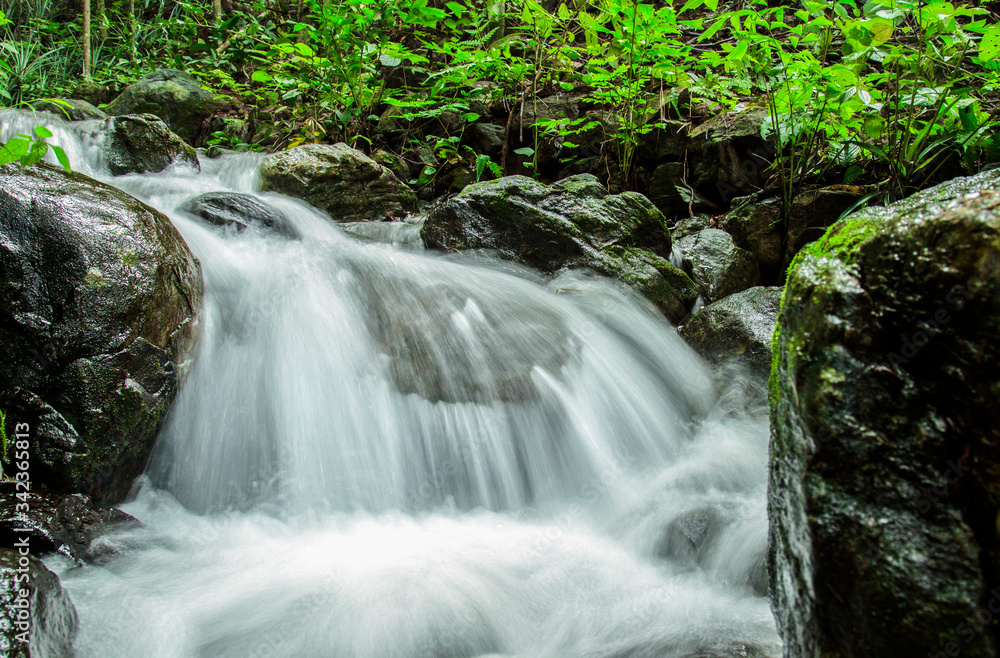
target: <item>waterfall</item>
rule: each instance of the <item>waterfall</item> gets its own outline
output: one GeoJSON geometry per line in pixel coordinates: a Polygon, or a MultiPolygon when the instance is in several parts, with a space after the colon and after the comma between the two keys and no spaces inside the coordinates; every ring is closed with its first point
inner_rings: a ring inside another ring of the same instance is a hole
{"type": "Polygon", "coordinates": [[[650,304],[609,281],[577,272],[550,278],[508,263],[424,252],[391,231],[369,231],[365,240],[304,203],[259,191],[256,153],[203,159],[201,172],[178,166],[157,174],[111,177],[102,154],[102,121],[67,123],[47,115],[0,111],[0,141],[43,122],[80,172],[111,183],[168,215],[203,265],[205,293],[197,355],[163,428],[148,469],[123,507],[144,524],[99,539],[117,556],[104,565],[77,566],[58,555],[48,559],[80,611],[79,657],[573,657],[778,655],[780,648],[767,600],[761,593],[766,542],[767,419],[758,384],[735,372],[716,378],[650,304]],[[180,209],[191,197],[218,190],[251,194],[295,229],[293,238],[255,225],[242,232],[210,225],[180,209]]]}

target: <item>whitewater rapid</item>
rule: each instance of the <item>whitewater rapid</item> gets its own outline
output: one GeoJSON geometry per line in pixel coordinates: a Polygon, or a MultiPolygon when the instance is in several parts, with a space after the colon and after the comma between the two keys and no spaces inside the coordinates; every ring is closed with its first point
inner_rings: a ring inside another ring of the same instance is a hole
{"type": "Polygon", "coordinates": [[[143,524],[99,539],[113,557],[103,565],[78,565],[59,555],[49,558],[81,615],[77,654],[82,657],[585,657],[779,656],[780,645],[765,594],[767,419],[760,383],[736,371],[713,375],[652,306],[614,282],[576,272],[549,278],[508,263],[427,253],[396,237],[410,228],[370,227],[384,242],[361,239],[297,200],[259,192],[257,153],[201,159],[201,172],[179,166],[158,174],[111,177],[102,156],[103,122],[65,123],[49,115],[0,112],[0,140],[44,122],[78,171],[113,184],[168,215],[203,266],[205,293],[197,355],[161,432],[149,467],[122,508],[143,524]],[[179,209],[192,196],[221,191],[251,194],[288,219],[300,237],[292,239],[255,226],[243,232],[213,226],[179,209]]]}

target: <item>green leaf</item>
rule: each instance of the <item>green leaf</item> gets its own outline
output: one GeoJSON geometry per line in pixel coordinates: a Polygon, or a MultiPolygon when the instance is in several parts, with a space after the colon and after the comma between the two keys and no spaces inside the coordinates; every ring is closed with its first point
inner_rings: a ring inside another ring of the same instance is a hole
{"type": "Polygon", "coordinates": [[[527,157],[532,157],[536,151],[531,147],[522,147],[514,151],[515,154],[520,155],[527,157]]]}
{"type": "Polygon", "coordinates": [[[396,67],[402,63],[402,59],[391,56],[387,54],[382,54],[379,56],[379,60],[382,65],[386,67],[396,67]]]}
{"type": "Polygon", "coordinates": [[[50,146],[58,161],[67,173],[72,173],[72,171],[68,157],[65,152],[61,147],[54,145],[50,146]]]}
{"type": "Polygon", "coordinates": [[[450,1],[445,4],[452,12],[457,18],[461,18],[463,14],[465,8],[460,4],[454,1],[450,1]]]}
{"type": "Polygon", "coordinates": [[[7,142],[0,150],[0,164],[5,164],[19,159],[27,153],[31,144],[31,140],[26,137],[15,137],[7,142]]]}
{"type": "Polygon", "coordinates": [[[40,139],[45,139],[49,138],[53,136],[52,132],[43,126],[35,126],[34,131],[35,135],[40,139]]]}
{"type": "Polygon", "coordinates": [[[850,185],[864,173],[864,169],[858,165],[852,165],[845,172],[843,180],[844,184],[850,185]]]}
{"type": "Polygon", "coordinates": [[[258,70],[253,73],[251,77],[252,81],[266,84],[272,82],[273,78],[270,74],[262,70],[258,70]]]}
{"type": "Polygon", "coordinates": [[[1000,25],[994,25],[985,30],[979,45],[979,56],[981,60],[988,61],[995,60],[1000,54],[1000,25]]]}
{"type": "Polygon", "coordinates": [[[31,166],[42,160],[48,149],[48,144],[41,141],[36,141],[29,152],[25,155],[21,157],[20,162],[22,166],[31,166]]]}

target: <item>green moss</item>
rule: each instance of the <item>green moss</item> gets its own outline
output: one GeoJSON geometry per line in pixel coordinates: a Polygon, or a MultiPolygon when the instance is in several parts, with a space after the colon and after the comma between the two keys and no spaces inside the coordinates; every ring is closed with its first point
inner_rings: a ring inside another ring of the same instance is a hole
{"type": "Polygon", "coordinates": [[[84,284],[89,288],[94,289],[98,289],[107,285],[107,280],[99,268],[90,268],[83,278],[84,284]]]}

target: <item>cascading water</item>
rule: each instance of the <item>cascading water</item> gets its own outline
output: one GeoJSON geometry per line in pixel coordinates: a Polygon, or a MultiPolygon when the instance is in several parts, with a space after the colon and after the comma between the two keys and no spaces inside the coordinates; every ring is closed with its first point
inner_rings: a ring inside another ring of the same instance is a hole
{"type": "Polygon", "coordinates": [[[79,657],[553,657],[768,656],[780,651],[763,583],[766,519],[767,418],[753,384],[733,375],[720,396],[705,367],[653,309],[605,280],[574,274],[548,280],[511,264],[433,255],[412,250],[412,230],[361,232],[394,245],[353,237],[316,210],[287,198],[256,193],[259,155],[234,155],[203,161],[201,173],[179,167],[154,175],[111,177],[101,160],[101,122],[65,124],[47,116],[0,112],[0,140],[45,121],[78,170],[112,183],[168,214],[204,267],[205,295],[198,355],[162,432],[148,471],[124,508],[144,525],[101,538],[116,556],[103,566],[77,566],[56,555],[47,561],[60,575],[80,614],[79,657]],[[299,236],[288,238],[255,225],[240,233],[205,223],[178,208],[194,195],[217,191],[247,192],[287,218],[299,236]]]}

